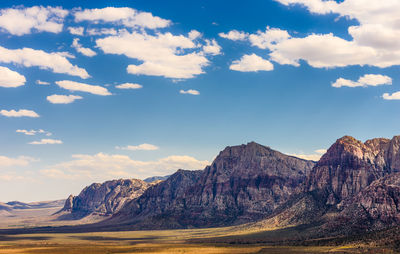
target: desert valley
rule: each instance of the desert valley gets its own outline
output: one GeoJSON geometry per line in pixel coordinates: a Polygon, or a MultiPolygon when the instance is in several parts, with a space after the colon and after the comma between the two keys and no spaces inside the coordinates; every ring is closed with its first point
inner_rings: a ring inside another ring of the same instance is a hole
{"type": "Polygon", "coordinates": [[[283,154],[268,147],[253,142],[243,145],[228,147],[221,151],[211,165],[202,170],[179,170],[170,176],[145,179],[122,179],[90,184],[77,196],[69,196],[66,200],[28,204],[13,202],[1,205],[2,227],[0,234],[3,253],[8,251],[36,253],[69,253],[66,246],[72,245],[74,251],[92,251],[99,254],[105,247],[110,253],[161,252],[174,252],[181,248],[187,251],[197,249],[207,253],[223,252],[228,249],[234,253],[264,253],[284,253],[289,250],[304,253],[320,252],[349,253],[398,250],[400,213],[399,203],[400,193],[400,135],[391,139],[379,138],[369,140],[364,143],[348,135],[336,140],[318,162],[310,161],[283,154]]]}

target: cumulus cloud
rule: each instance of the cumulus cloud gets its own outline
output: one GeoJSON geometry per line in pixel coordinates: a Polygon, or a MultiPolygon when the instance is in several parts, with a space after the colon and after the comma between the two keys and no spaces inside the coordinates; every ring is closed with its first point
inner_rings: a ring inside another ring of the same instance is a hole
{"type": "Polygon", "coordinates": [[[81,45],[78,38],[76,38],[73,40],[72,47],[76,49],[76,51],[86,56],[91,57],[95,56],[96,54],[96,52],[89,48],[86,48],[81,45]]]}
{"type": "Polygon", "coordinates": [[[150,144],[145,143],[143,144],[142,144],[135,146],[130,145],[122,147],[118,146],[117,145],[116,149],[125,150],[135,151],[138,150],[143,150],[147,151],[158,150],[159,148],[160,147],[150,144]]]}
{"type": "Polygon", "coordinates": [[[27,144],[37,145],[52,144],[60,144],[64,143],[60,140],[52,139],[42,139],[39,141],[34,141],[27,144]]]}
{"type": "Polygon", "coordinates": [[[181,93],[179,94],[187,94],[196,95],[200,95],[200,92],[196,90],[190,89],[188,90],[182,90],[178,91],[181,93]]]}
{"type": "Polygon", "coordinates": [[[59,87],[72,91],[76,91],[85,92],[97,95],[106,96],[111,94],[107,89],[101,86],[85,84],[86,83],[81,83],[73,81],[65,80],[55,82],[59,87]]]}
{"type": "Polygon", "coordinates": [[[75,21],[78,22],[84,21],[99,22],[111,22],[117,24],[123,25],[127,27],[138,28],[146,28],[150,29],[163,28],[169,26],[171,23],[171,21],[155,16],[148,12],[141,12],[137,10],[131,8],[125,7],[121,8],[109,7],[99,9],[86,9],[75,13],[75,21]]]}
{"type": "Polygon", "coordinates": [[[201,161],[189,156],[174,155],[151,161],[144,161],[134,160],[125,155],[100,153],[93,155],[77,154],[72,156],[73,160],[60,163],[39,171],[45,176],[52,178],[75,179],[79,179],[86,178],[92,181],[102,181],[117,178],[137,178],[142,179],[150,176],[171,174],[178,169],[201,169],[210,163],[207,161],[201,161]]]}
{"type": "Polygon", "coordinates": [[[38,161],[37,159],[27,156],[21,156],[14,158],[9,157],[5,156],[0,156],[0,167],[8,167],[23,166],[27,166],[32,162],[38,161]]]}
{"type": "Polygon", "coordinates": [[[45,134],[46,136],[50,136],[53,134],[49,132],[42,129],[36,130],[31,130],[19,129],[15,131],[18,133],[22,133],[26,135],[32,136],[38,134],[45,134]]]}
{"type": "Polygon", "coordinates": [[[346,86],[347,87],[361,87],[374,86],[387,85],[391,85],[392,83],[392,79],[388,76],[376,74],[366,74],[358,79],[358,81],[354,81],[342,78],[338,78],[332,85],[332,87],[334,87],[338,88],[346,86]]]}
{"type": "Polygon", "coordinates": [[[398,15],[400,11],[400,1],[384,1],[376,0],[368,1],[368,5],[362,0],[327,1],[323,0],[274,0],[288,6],[297,5],[305,7],[312,13],[323,15],[331,13],[343,17],[357,20],[359,24],[348,27],[348,33],[352,38],[346,39],[328,33],[322,34],[314,33],[301,37],[292,36],[287,31],[276,28],[267,27],[266,31],[261,31],[251,34],[234,30],[227,34],[219,34],[223,37],[238,40],[246,40],[253,46],[266,50],[269,55],[269,60],[284,65],[300,66],[301,59],[314,68],[333,68],[357,65],[362,66],[366,65],[384,68],[400,64],[400,43],[398,39],[400,35],[400,29],[398,15]]]}
{"type": "Polygon", "coordinates": [[[304,60],[309,64],[314,67],[320,68],[325,67],[342,67],[352,65],[370,65],[384,68],[400,64],[400,42],[396,39],[400,34],[400,26],[398,26],[398,14],[400,10],[400,1],[382,1],[376,0],[368,1],[367,5],[363,1],[357,0],[346,0],[341,2],[316,0],[311,1],[301,0],[275,0],[281,3],[288,6],[296,4],[300,5],[308,9],[311,13],[322,14],[335,13],[342,17],[346,17],[358,20],[359,24],[348,28],[348,32],[352,36],[352,40],[346,40],[331,34],[314,34],[301,38],[290,38],[274,45],[271,49],[271,59],[279,63],[284,64],[299,65],[299,60],[304,60]]]}
{"type": "Polygon", "coordinates": [[[38,80],[37,79],[35,83],[39,85],[50,85],[50,83],[45,81],[38,80]]]}
{"type": "Polygon", "coordinates": [[[32,31],[43,32],[47,32],[58,33],[62,31],[64,18],[69,12],[58,7],[52,7],[34,6],[29,8],[9,8],[0,10],[0,27],[11,34],[20,36],[26,34],[32,33],[32,31]]]}
{"type": "Polygon", "coordinates": [[[122,84],[114,86],[119,89],[139,89],[143,87],[142,85],[134,83],[124,83],[122,84]]]}
{"type": "Polygon", "coordinates": [[[223,38],[235,41],[243,41],[247,39],[248,35],[248,33],[242,32],[236,30],[232,30],[227,33],[219,33],[218,35],[223,38]]]}
{"type": "Polygon", "coordinates": [[[50,96],[47,96],[46,98],[50,103],[57,104],[69,104],[75,101],[76,100],[81,99],[84,97],[73,95],[60,95],[54,94],[50,96]]]}
{"type": "Polygon", "coordinates": [[[216,41],[216,40],[212,39],[214,40],[205,40],[206,44],[206,45],[203,46],[203,52],[207,54],[216,55],[222,54],[221,53],[221,48],[216,41]]]}
{"type": "Polygon", "coordinates": [[[169,78],[185,79],[192,78],[197,75],[204,73],[202,68],[208,65],[209,61],[201,50],[196,51],[197,45],[190,38],[183,35],[173,35],[170,33],[158,33],[155,35],[150,35],[146,33],[132,32],[133,33],[124,32],[116,36],[110,36],[105,38],[97,39],[95,44],[104,52],[110,54],[115,54],[124,55],[130,58],[136,59],[144,63],[136,65],[131,64],[127,68],[128,73],[140,75],[141,74],[155,76],[163,76],[169,78]]]}
{"type": "Polygon", "coordinates": [[[5,87],[9,88],[18,87],[24,85],[26,81],[25,77],[17,72],[10,70],[9,68],[0,66],[0,87],[5,87]]]}
{"type": "Polygon", "coordinates": [[[250,54],[252,55],[245,55],[239,60],[233,61],[229,68],[232,70],[244,72],[268,71],[274,70],[273,69],[273,64],[269,61],[260,57],[255,54],[250,54]]]}
{"type": "Polygon", "coordinates": [[[68,27],[68,30],[71,34],[76,35],[82,36],[84,32],[84,27],[68,27]]]}
{"type": "Polygon", "coordinates": [[[71,56],[62,52],[58,52],[48,53],[41,50],[37,50],[29,48],[17,49],[8,49],[0,46],[0,62],[7,63],[12,63],[22,65],[26,67],[31,67],[35,66],[44,69],[53,71],[55,73],[62,73],[80,77],[84,79],[89,78],[90,76],[85,69],[80,68],[76,65],[72,65],[67,58],[71,56]]]}
{"type": "Polygon", "coordinates": [[[0,114],[7,117],[29,117],[36,118],[40,116],[35,112],[31,110],[21,109],[19,110],[2,110],[1,109],[0,114]]]}
{"type": "Polygon", "coordinates": [[[191,30],[188,35],[188,37],[192,40],[194,40],[201,37],[202,35],[199,31],[195,30],[191,30]]]}
{"type": "Polygon", "coordinates": [[[382,95],[383,99],[388,100],[400,100],[400,91],[390,94],[388,93],[385,93],[382,95]]]}
{"type": "Polygon", "coordinates": [[[262,49],[270,48],[274,45],[290,38],[290,36],[287,31],[279,29],[280,28],[271,28],[267,27],[265,31],[266,32],[259,31],[258,30],[256,34],[253,34],[249,35],[249,39],[250,43],[254,46],[256,46],[262,49]]]}

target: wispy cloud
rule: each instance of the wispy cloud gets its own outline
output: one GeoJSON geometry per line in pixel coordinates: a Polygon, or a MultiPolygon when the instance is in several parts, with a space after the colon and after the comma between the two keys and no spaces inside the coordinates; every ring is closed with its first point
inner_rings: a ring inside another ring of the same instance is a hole
{"type": "Polygon", "coordinates": [[[60,140],[52,139],[42,139],[39,141],[34,141],[27,144],[38,145],[53,144],[60,144],[64,143],[60,140]]]}
{"type": "Polygon", "coordinates": [[[72,91],[76,91],[85,92],[97,95],[106,96],[112,94],[104,87],[95,85],[91,85],[83,83],[72,81],[67,80],[64,80],[55,82],[59,87],[72,91]]]}
{"type": "Polygon", "coordinates": [[[114,86],[119,89],[139,89],[143,87],[142,85],[134,83],[124,83],[122,84],[114,86]]]}
{"type": "Polygon", "coordinates": [[[46,136],[50,136],[53,134],[50,132],[46,131],[42,129],[36,130],[17,129],[16,132],[18,133],[22,133],[26,135],[32,136],[38,134],[45,134],[46,136]]]}
{"type": "Polygon", "coordinates": [[[128,150],[132,151],[143,150],[147,151],[158,150],[159,148],[160,147],[150,144],[145,143],[143,144],[138,145],[134,146],[133,145],[123,146],[116,146],[116,149],[123,150],[128,150]]]}
{"type": "Polygon", "coordinates": [[[185,94],[196,95],[200,95],[200,92],[196,90],[190,89],[188,90],[182,90],[178,91],[181,93],[179,94],[185,94]]]}
{"type": "Polygon", "coordinates": [[[72,47],[76,49],[76,51],[84,55],[89,57],[93,57],[94,56],[98,54],[94,51],[92,49],[83,47],[79,42],[79,40],[78,38],[74,38],[73,40],[72,47]]]}

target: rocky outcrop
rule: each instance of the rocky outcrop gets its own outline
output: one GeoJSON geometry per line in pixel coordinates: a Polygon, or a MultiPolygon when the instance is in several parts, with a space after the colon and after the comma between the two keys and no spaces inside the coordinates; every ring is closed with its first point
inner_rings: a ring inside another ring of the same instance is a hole
{"type": "Polygon", "coordinates": [[[321,190],[326,192],[326,203],[330,205],[337,204],[344,200],[357,194],[372,183],[372,182],[393,172],[400,171],[400,163],[399,144],[400,136],[396,136],[392,140],[388,139],[380,138],[369,140],[364,143],[349,136],[344,136],[336,141],[321,158],[311,172],[306,183],[305,191],[321,190]]]}
{"type": "Polygon", "coordinates": [[[339,217],[341,221],[346,221],[347,224],[351,223],[352,225],[358,224],[369,229],[380,229],[389,226],[394,226],[400,224],[400,173],[393,173],[385,177],[372,182],[369,186],[353,197],[341,203],[341,207],[342,211],[339,217]]]}
{"type": "Polygon", "coordinates": [[[206,167],[203,171],[185,171],[181,170],[171,176],[163,182],[147,190],[141,197],[128,203],[111,221],[116,221],[135,224],[144,228],[166,228],[199,227],[228,225],[257,220],[270,214],[277,207],[288,200],[289,196],[301,190],[307,174],[314,166],[314,162],[305,160],[282,154],[267,147],[252,142],[244,145],[228,147],[221,152],[210,166],[206,167]]]}
{"type": "MultiPolygon", "coordinates": [[[[101,215],[112,215],[121,209],[125,203],[142,195],[146,189],[150,187],[152,184],[136,179],[121,179],[104,182],[103,184],[95,183],[83,189],[79,195],[77,196],[70,195],[66,201],[64,206],[60,212],[71,212],[73,218],[81,218],[90,214],[101,215]]],[[[70,219],[71,216],[67,218],[70,219]]]]}

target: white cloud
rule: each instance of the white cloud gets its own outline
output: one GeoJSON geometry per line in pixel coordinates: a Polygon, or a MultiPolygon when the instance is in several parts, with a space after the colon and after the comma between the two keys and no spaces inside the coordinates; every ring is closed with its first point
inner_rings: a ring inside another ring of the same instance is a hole
{"type": "Polygon", "coordinates": [[[389,76],[372,74],[367,74],[359,78],[358,82],[367,86],[373,86],[386,85],[390,85],[392,84],[392,80],[389,76]]]}
{"type": "Polygon", "coordinates": [[[38,134],[45,134],[46,136],[50,136],[53,134],[49,132],[42,129],[36,130],[31,130],[19,129],[15,131],[18,133],[22,133],[26,135],[32,136],[38,134]]]}
{"type": "Polygon", "coordinates": [[[174,155],[152,161],[144,161],[132,160],[129,156],[116,154],[111,155],[109,154],[99,153],[94,155],[77,154],[72,156],[73,160],[60,163],[44,169],[40,171],[43,175],[51,178],[74,179],[88,179],[92,181],[103,181],[115,178],[138,178],[142,179],[150,176],[171,174],[178,169],[201,169],[210,163],[207,161],[201,161],[189,156],[182,156],[174,155]]]}
{"type": "Polygon", "coordinates": [[[317,149],[319,150],[315,150],[315,154],[289,154],[289,155],[297,157],[302,159],[309,160],[318,161],[321,157],[322,155],[326,153],[327,150],[325,149],[317,149]]]}
{"type": "Polygon", "coordinates": [[[68,27],[69,32],[74,35],[77,35],[82,36],[84,32],[84,27],[68,27]]]}
{"type": "Polygon", "coordinates": [[[33,31],[58,33],[62,31],[64,18],[69,12],[58,7],[55,8],[51,7],[34,6],[29,8],[12,8],[4,9],[0,10],[0,27],[11,34],[20,36],[21,35],[28,34],[33,31]]]}
{"type": "Polygon", "coordinates": [[[37,159],[27,156],[20,156],[16,158],[13,158],[5,156],[0,156],[0,167],[8,167],[23,166],[27,166],[32,162],[38,161],[37,159]]]}
{"type": "Polygon", "coordinates": [[[387,85],[391,85],[392,83],[392,79],[388,76],[376,74],[365,74],[365,75],[359,78],[358,81],[353,81],[342,78],[338,78],[332,85],[332,87],[334,87],[338,88],[346,86],[347,87],[363,87],[372,86],[387,85]]]}
{"type": "Polygon", "coordinates": [[[81,45],[78,38],[74,38],[76,39],[73,39],[72,47],[76,49],[77,51],[78,52],[86,56],[91,57],[95,56],[96,54],[96,52],[89,48],[86,48],[81,45]]]}
{"type": "Polygon", "coordinates": [[[154,16],[150,13],[146,12],[140,12],[134,9],[125,7],[121,8],[109,7],[99,9],[86,9],[75,13],[75,22],[87,21],[98,22],[100,21],[105,22],[110,22],[123,25],[127,27],[138,28],[146,28],[150,29],[163,28],[169,26],[171,23],[171,21],[154,16]]]}
{"type": "Polygon", "coordinates": [[[35,83],[39,85],[50,85],[50,83],[45,81],[38,80],[37,79],[35,83]]]}
{"type": "Polygon", "coordinates": [[[50,96],[47,96],[46,98],[50,103],[57,104],[68,104],[73,102],[76,100],[84,98],[80,96],[70,95],[60,95],[54,94],[50,96]]]}
{"type": "Polygon", "coordinates": [[[71,64],[67,58],[71,56],[63,52],[58,52],[48,53],[44,51],[40,50],[30,49],[32,48],[14,49],[14,50],[5,48],[0,46],[0,62],[8,63],[12,63],[22,65],[26,67],[30,67],[35,66],[44,69],[51,70],[55,73],[62,73],[80,77],[84,79],[90,77],[86,70],[71,64]]]}
{"type": "Polygon", "coordinates": [[[206,45],[203,46],[203,52],[209,54],[213,55],[217,55],[221,54],[221,48],[215,40],[214,39],[212,40],[205,40],[206,44],[206,45]]]}
{"type": "Polygon", "coordinates": [[[133,83],[125,83],[115,86],[116,88],[121,89],[139,89],[143,87],[142,85],[133,83]]]}
{"type": "Polygon", "coordinates": [[[245,55],[239,60],[233,61],[229,68],[232,70],[244,72],[268,71],[274,70],[273,69],[273,64],[269,61],[260,57],[255,54],[250,54],[252,55],[245,55]]]}
{"type": "Polygon", "coordinates": [[[36,118],[40,116],[35,112],[31,110],[22,109],[20,110],[8,110],[10,111],[5,110],[1,110],[0,113],[2,115],[8,117],[29,117],[36,118]]]}
{"type": "Polygon", "coordinates": [[[275,0],[285,5],[291,5],[298,4],[304,6],[312,13],[321,14],[335,13],[342,17],[345,17],[358,20],[359,24],[348,28],[348,32],[352,36],[352,40],[346,40],[331,34],[314,34],[301,38],[289,38],[270,48],[271,52],[271,59],[281,64],[289,64],[298,66],[301,59],[306,61],[310,65],[317,68],[334,67],[342,67],[352,65],[370,65],[384,68],[396,65],[400,65],[400,41],[397,39],[400,35],[400,28],[398,18],[398,14],[400,10],[400,1],[388,1],[370,0],[367,5],[363,0],[346,0],[339,3],[335,1],[307,0],[275,0]]]}
{"type": "Polygon", "coordinates": [[[194,40],[201,37],[202,35],[199,31],[195,30],[191,30],[188,35],[189,39],[194,40]]]}
{"type": "Polygon", "coordinates": [[[90,29],[87,29],[87,34],[90,35],[94,36],[99,35],[117,35],[117,30],[116,30],[113,28],[94,28],[90,29]]]}
{"type": "Polygon", "coordinates": [[[72,91],[76,91],[87,92],[92,94],[106,96],[111,94],[107,89],[101,86],[85,84],[86,83],[81,83],[73,81],[65,80],[55,82],[59,87],[72,91]]]}
{"type": "Polygon", "coordinates": [[[270,48],[274,45],[290,38],[290,36],[287,31],[276,28],[271,28],[267,27],[265,32],[259,31],[258,30],[256,34],[252,34],[249,36],[249,40],[251,44],[251,45],[256,46],[262,49],[265,49],[270,48]]]}
{"type": "Polygon", "coordinates": [[[132,151],[141,150],[149,151],[154,150],[158,150],[159,148],[160,147],[150,144],[145,143],[135,146],[130,145],[123,147],[117,146],[116,149],[124,150],[128,150],[132,151]]]}
{"type": "Polygon", "coordinates": [[[400,91],[390,94],[388,93],[385,93],[382,95],[383,99],[388,100],[400,100],[400,91]]]}
{"type": "Polygon", "coordinates": [[[248,35],[247,33],[236,31],[238,30],[232,30],[227,33],[219,33],[218,35],[223,38],[235,41],[243,41],[247,39],[248,35]]]}
{"type": "Polygon", "coordinates": [[[190,89],[188,90],[180,90],[179,92],[182,94],[187,94],[196,95],[200,95],[200,92],[196,90],[190,89]]]}
{"type": "Polygon", "coordinates": [[[39,141],[34,141],[27,144],[37,145],[50,144],[60,144],[64,143],[60,140],[52,139],[42,139],[39,141]]]}
{"type": "Polygon", "coordinates": [[[17,72],[10,70],[9,68],[0,66],[0,87],[5,87],[9,88],[14,87],[18,87],[24,85],[26,81],[25,77],[17,72]]]}
{"type": "Polygon", "coordinates": [[[139,74],[158,76],[163,76],[169,78],[185,79],[192,78],[205,72],[201,69],[209,64],[209,62],[202,51],[194,51],[198,46],[188,37],[181,35],[177,36],[170,33],[151,35],[145,33],[131,32],[133,33],[124,32],[117,36],[110,36],[105,38],[97,39],[96,42],[97,46],[106,53],[111,54],[119,54],[144,62],[138,65],[129,65],[127,68],[128,73],[140,75],[139,74]]]}

